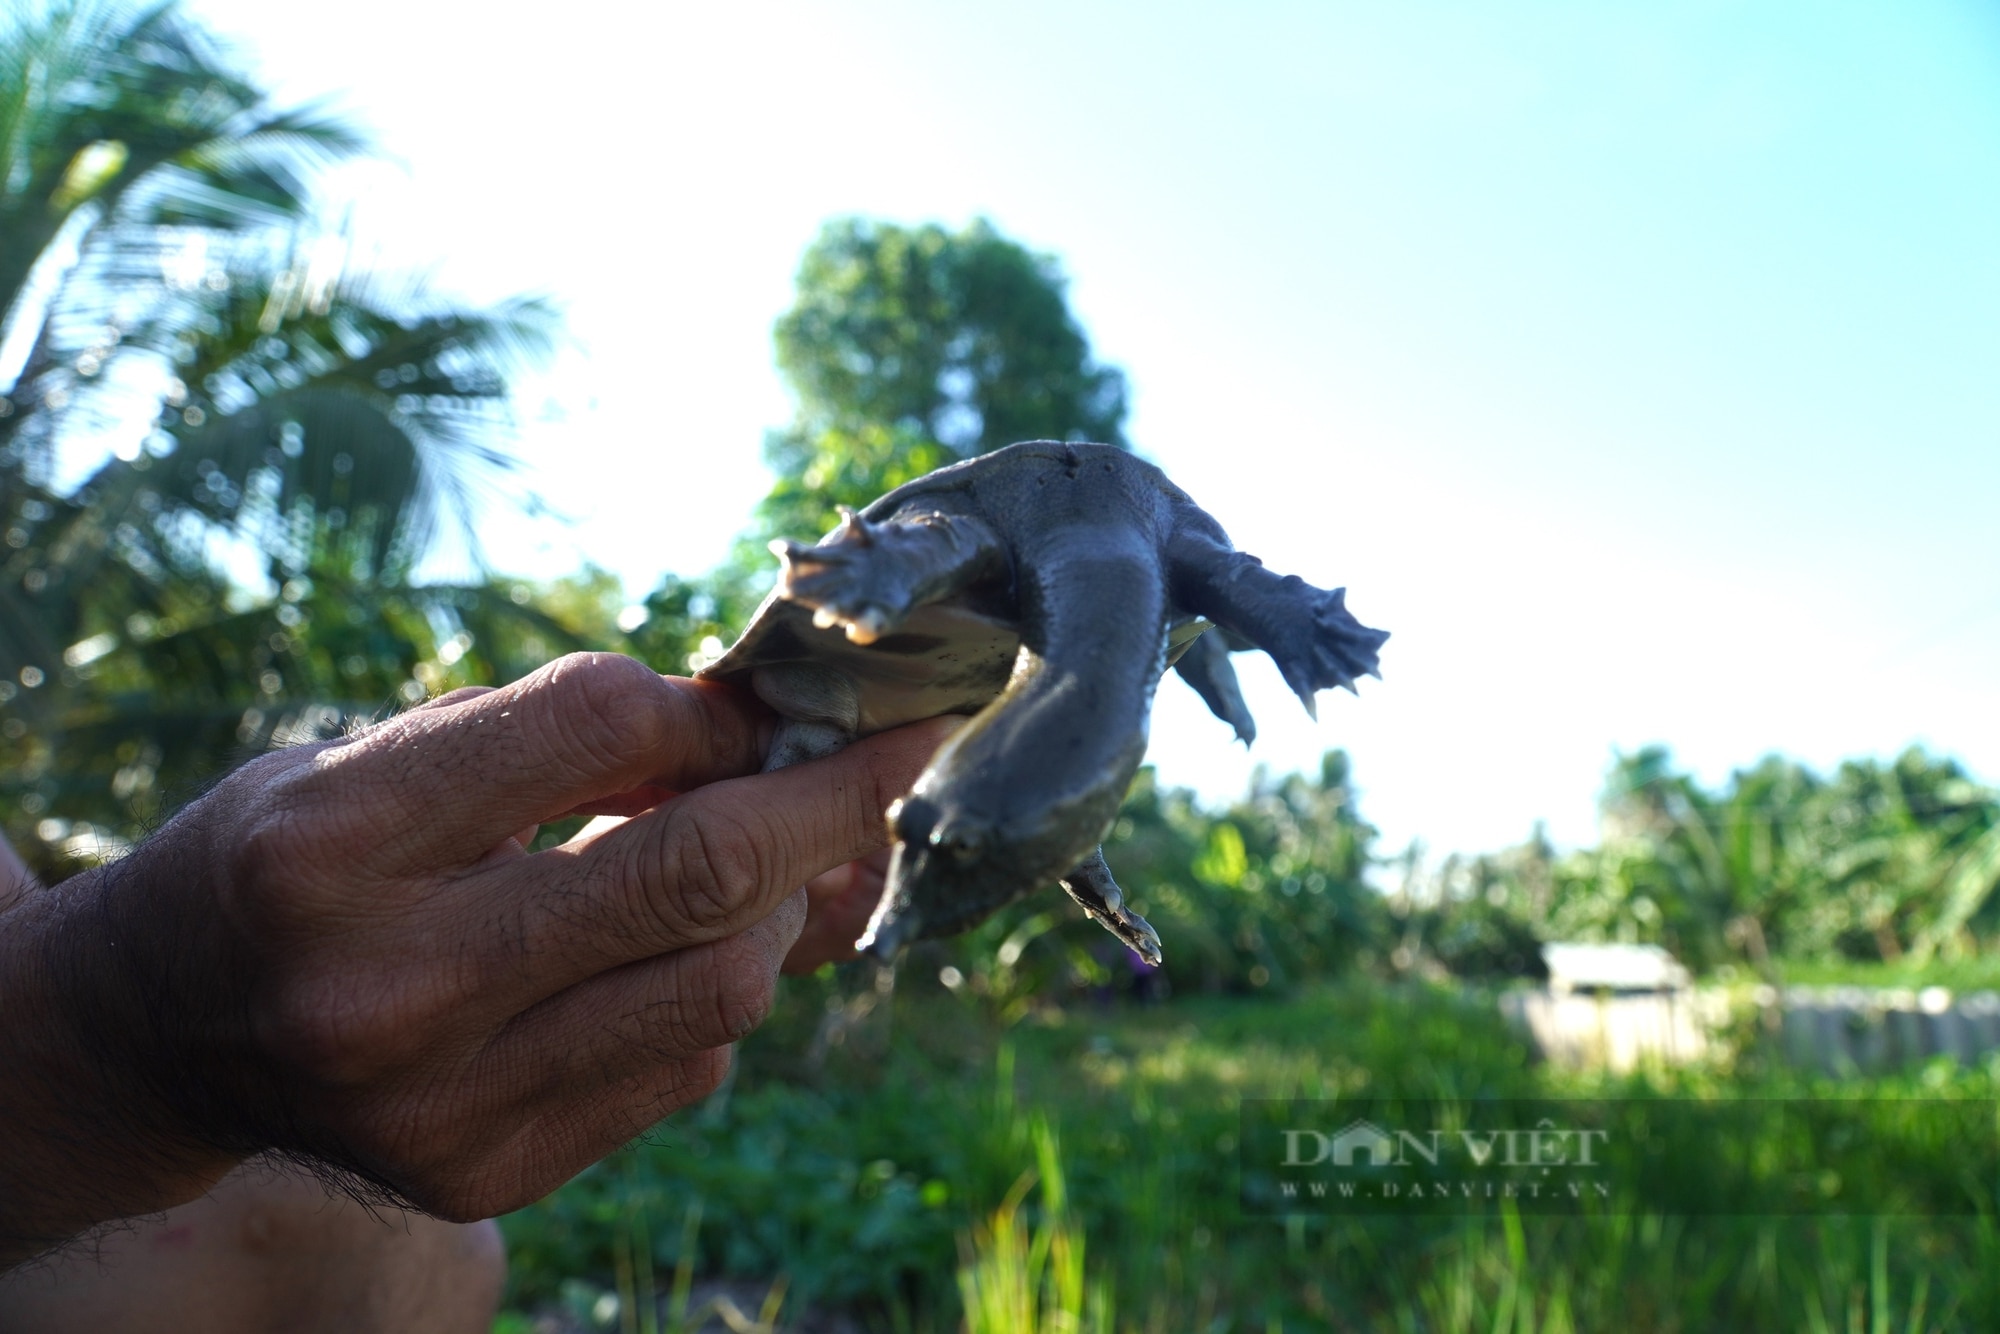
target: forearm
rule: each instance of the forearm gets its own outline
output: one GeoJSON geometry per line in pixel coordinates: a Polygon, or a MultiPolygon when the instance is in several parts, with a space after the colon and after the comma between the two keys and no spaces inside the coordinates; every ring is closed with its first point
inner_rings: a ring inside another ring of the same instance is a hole
{"type": "Polygon", "coordinates": [[[197,1141],[178,1127],[181,1119],[157,1086],[176,1058],[152,1023],[144,999],[152,981],[131,963],[129,947],[153,924],[117,913],[119,899],[171,893],[170,886],[143,884],[146,866],[88,872],[51,889],[27,888],[0,906],[0,1096],[0,1269],[56,1247],[99,1222],[157,1211],[197,1197],[231,1168],[241,1155],[197,1141]]]}

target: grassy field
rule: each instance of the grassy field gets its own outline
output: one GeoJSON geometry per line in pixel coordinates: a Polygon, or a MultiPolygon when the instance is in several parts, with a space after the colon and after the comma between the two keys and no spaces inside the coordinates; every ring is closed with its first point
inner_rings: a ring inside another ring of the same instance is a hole
{"type": "Polygon", "coordinates": [[[1977,1198],[1977,1217],[1538,1216],[1507,1211],[1471,1218],[1247,1216],[1238,1204],[1239,1103],[1246,1097],[1421,1099],[1517,1096],[1617,1098],[1643,1109],[1667,1099],[1867,1098],[1968,1100],[1990,1136],[1995,1073],[1936,1064],[1889,1079],[1822,1086],[1750,1056],[1721,1067],[1613,1081],[1537,1068],[1480,993],[1360,981],[1287,997],[1037,1009],[1010,1027],[909,970],[885,1005],[862,978],[791,986],[770,1026],[745,1045],[733,1085],[534,1207],[507,1219],[515,1313],[562,1303],[610,1328],[642,1329],[631,1295],[698,1274],[785,1284],[776,1325],[803,1308],[845,1310],[868,1329],[1013,1334],[1037,1331],[1514,1330],[1984,1330],[2000,1328],[2000,1244],[1991,1179],[1964,1181],[1967,1158],[1953,1145],[1912,1131],[1877,1106],[1866,1147],[1843,1163],[1850,1192],[1871,1172],[1977,1198]]]}
{"type": "Polygon", "coordinates": [[[1988,953],[1960,959],[1936,959],[1920,965],[1905,960],[1894,962],[1865,962],[1848,960],[1812,961],[1786,961],[1775,970],[1784,984],[1810,986],[1848,986],[1919,989],[1938,985],[1957,992],[2000,991],[2000,954],[1988,953]]]}

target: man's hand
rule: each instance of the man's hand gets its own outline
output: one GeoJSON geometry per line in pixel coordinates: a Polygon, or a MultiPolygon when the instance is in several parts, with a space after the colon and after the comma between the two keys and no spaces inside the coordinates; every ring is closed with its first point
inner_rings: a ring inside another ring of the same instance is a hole
{"type": "Polygon", "coordinates": [[[628,658],[579,654],[500,691],[440,701],[344,741],[277,752],[238,770],[120,863],[22,898],[0,918],[0,1257],[39,1249],[96,1222],[193,1199],[246,1155],[277,1148],[345,1168],[446,1219],[477,1219],[529,1203],[676,1108],[707,1094],[727,1070],[728,1048],[767,1013],[776,974],[807,915],[802,884],[884,845],[883,808],[910,785],[949,724],[925,724],[863,740],[824,760],[757,775],[769,723],[761,708],[725,688],[660,677],[628,658]],[[641,812],[542,853],[526,853],[514,835],[574,810],[641,812]]]}
{"type": "MultiPolygon", "coordinates": [[[[809,973],[827,963],[843,963],[859,957],[855,947],[884,891],[891,852],[886,846],[862,858],[832,869],[806,883],[808,913],[802,932],[785,959],[782,971],[788,974],[809,973]]],[[[962,719],[946,719],[946,725],[955,727],[962,719]]]]}

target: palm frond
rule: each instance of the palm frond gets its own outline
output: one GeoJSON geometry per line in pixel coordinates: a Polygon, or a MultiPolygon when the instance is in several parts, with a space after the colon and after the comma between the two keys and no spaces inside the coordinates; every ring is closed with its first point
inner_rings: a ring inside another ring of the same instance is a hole
{"type": "Polygon", "coordinates": [[[349,269],[345,237],[296,231],[220,244],[200,233],[163,231],[149,258],[139,246],[119,243],[79,267],[86,294],[66,301],[47,331],[51,356],[30,393],[63,403],[62,433],[25,439],[42,457],[114,437],[130,442],[110,472],[134,460],[139,436],[149,432],[153,489],[170,504],[191,506],[218,524],[239,527],[276,565],[297,567],[294,547],[270,541],[277,517],[295,526],[300,504],[339,523],[366,515],[374,538],[362,557],[375,572],[405,570],[449,525],[479,561],[473,517],[512,468],[509,382],[546,358],[556,342],[560,316],[547,302],[525,298],[471,311],[435,297],[421,277],[349,269]]]}
{"type": "Polygon", "coordinates": [[[414,587],[408,576],[419,554],[454,522],[477,557],[472,515],[511,470],[509,382],[555,346],[557,313],[532,298],[472,311],[438,297],[420,275],[372,273],[349,265],[347,238],[310,225],[313,177],[365,145],[365,136],[321,105],[277,112],[180,11],[80,0],[0,17],[0,297],[18,377],[0,395],[0,811],[32,848],[44,820],[132,834],[218,765],[267,745],[396,708],[453,684],[510,679],[586,638],[569,620],[611,623],[596,592],[540,609],[520,586],[414,587]],[[103,459],[76,485],[66,480],[84,458],[103,459]]]}
{"type": "MultiPolygon", "coordinates": [[[[82,234],[76,263],[91,272],[60,284],[63,296],[86,307],[111,301],[101,286],[116,276],[157,267],[163,226],[237,232],[275,228],[303,217],[310,207],[313,180],[326,166],[367,149],[367,135],[322,105],[278,111],[235,69],[228,53],[172,3],[143,8],[100,0],[30,5],[0,27],[0,313],[14,342],[36,341],[41,323],[56,315],[53,301],[30,290],[30,277],[65,235],[82,234]]],[[[0,421],[0,439],[15,430],[0,421]]]]}

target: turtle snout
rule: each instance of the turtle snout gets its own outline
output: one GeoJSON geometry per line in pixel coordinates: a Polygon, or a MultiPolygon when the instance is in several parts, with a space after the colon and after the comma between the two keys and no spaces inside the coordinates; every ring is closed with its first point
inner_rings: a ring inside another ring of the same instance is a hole
{"type": "Polygon", "coordinates": [[[1021,893],[1022,875],[996,832],[957,809],[949,810],[921,796],[910,795],[891,808],[888,820],[897,840],[880,902],[859,947],[881,959],[892,958],[902,945],[912,940],[953,934],[966,929],[1021,893]]]}
{"type": "Polygon", "coordinates": [[[907,844],[923,844],[929,842],[942,813],[934,803],[922,797],[912,795],[899,799],[891,805],[887,813],[888,823],[898,841],[907,844]]]}

